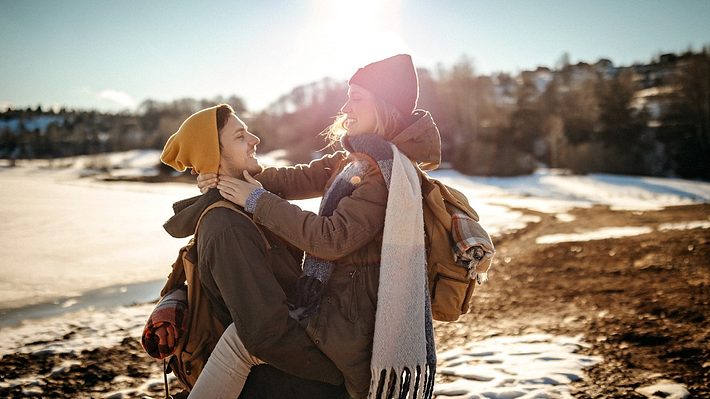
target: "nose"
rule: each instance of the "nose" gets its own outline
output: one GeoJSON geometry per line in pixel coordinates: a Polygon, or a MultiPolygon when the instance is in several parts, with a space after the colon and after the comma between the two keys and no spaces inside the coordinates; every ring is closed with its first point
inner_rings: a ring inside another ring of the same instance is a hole
{"type": "Polygon", "coordinates": [[[350,102],[349,100],[341,107],[340,112],[345,113],[351,112],[350,111],[350,102]]]}
{"type": "Polygon", "coordinates": [[[260,141],[259,137],[251,133],[248,133],[250,138],[250,144],[254,146],[259,144],[260,142],[260,141]]]}

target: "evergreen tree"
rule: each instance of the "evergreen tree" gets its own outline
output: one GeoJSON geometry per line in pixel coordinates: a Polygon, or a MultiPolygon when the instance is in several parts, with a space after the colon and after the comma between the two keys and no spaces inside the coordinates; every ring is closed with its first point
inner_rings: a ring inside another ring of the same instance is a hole
{"type": "Polygon", "coordinates": [[[681,176],[710,179],[710,170],[707,166],[710,155],[710,52],[705,48],[701,53],[688,56],[682,66],[677,80],[678,90],[673,94],[670,105],[662,120],[662,124],[659,130],[659,136],[666,145],[670,158],[670,167],[681,176]]]}

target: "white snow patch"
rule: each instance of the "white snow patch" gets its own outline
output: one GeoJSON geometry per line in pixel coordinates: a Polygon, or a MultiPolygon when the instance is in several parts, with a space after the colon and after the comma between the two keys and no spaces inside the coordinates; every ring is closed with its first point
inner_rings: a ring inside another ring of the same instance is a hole
{"type": "MultiPolygon", "coordinates": [[[[101,397],[109,399],[114,398],[118,399],[123,398],[128,398],[139,397],[144,398],[161,397],[165,386],[162,372],[157,375],[153,375],[142,384],[134,388],[129,388],[108,392],[101,397]],[[155,396],[147,396],[146,393],[152,394],[155,396]]],[[[118,376],[111,382],[117,385],[119,385],[120,380],[124,378],[128,381],[132,381],[131,377],[118,376]]],[[[169,387],[173,381],[178,380],[174,373],[167,374],[167,378],[169,387]]]]}
{"type": "Polygon", "coordinates": [[[559,213],[555,215],[556,219],[561,222],[568,223],[572,222],[576,220],[575,216],[568,213],[559,213]]]}
{"type": "MultiPolygon", "coordinates": [[[[188,240],[171,238],[161,226],[172,214],[172,203],[199,194],[196,185],[177,183],[154,184],[119,182],[110,183],[77,178],[98,165],[114,165],[117,175],[131,171],[144,175],[158,164],[160,152],[153,150],[136,150],[123,152],[53,160],[17,161],[21,166],[13,168],[0,168],[0,184],[7,188],[0,192],[0,220],[4,221],[0,234],[0,251],[5,254],[0,266],[0,309],[11,309],[58,299],[78,296],[97,288],[165,279],[178,250],[188,240]]],[[[296,202],[305,209],[318,212],[319,199],[296,202]]],[[[275,162],[283,155],[277,152],[271,160],[275,162]]],[[[64,303],[67,309],[73,305],[72,301],[64,303]]]]}
{"type": "Polygon", "coordinates": [[[689,398],[690,394],[684,385],[673,382],[675,381],[663,380],[656,384],[644,387],[638,388],[634,391],[651,399],[661,398],[670,399],[682,399],[689,398]]]}
{"type": "Polygon", "coordinates": [[[650,233],[654,230],[650,227],[644,226],[640,226],[636,227],[612,227],[602,228],[595,230],[569,234],[554,234],[541,236],[536,238],[536,244],[553,244],[565,242],[582,242],[592,240],[599,240],[613,238],[618,238],[646,234],[650,233]]]}
{"type": "Polygon", "coordinates": [[[111,174],[115,176],[145,176],[156,175],[157,171],[156,167],[160,164],[160,156],[161,152],[157,150],[134,150],[120,153],[112,153],[107,156],[107,160],[112,170],[111,174]]]}
{"type": "MultiPolygon", "coordinates": [[[[27,321],[19,326],[0,329],[0,356],[12,353],[77,353],[83,350],[90,350],[102,347],[111,347],[119,344],[126,338],[140,339],[146,321],[155,304],[144,304],[139,306],[119,307],[109,310],[86,309],[56,317],[27,321]]],[[[137,397],[148,392],[161,392],[164,386],[162,373],[158,372],[147,377],[141,385],[134,388],[111,392],[102,397],[109,397],[115,394],[122,394],[115,397],[137,397]]],[[[29,384],[42,378],[42,375],[33,375],[29,377],[14,379],[6,379],[0,383],[4,387],[29,384]]],[[[51,375],[80,362],[74,360],[63,362],[45,375],[51,375]]],[[[126,376],[118,376],[114,380],[115,384],[132,379],[126,376]]],[[[175,375],[169,374],[168,381],[175,380],[175,375]]],[[[156,358],[155,362],[162,362],[156,358]]]]}
{"type": "Polygon", "coordinates": [[[479,177],[467,176],[453,170],[434,171],[431,175],[461,190],[474,203],[481,201],[534,210],[546,213],[556,213],[568,211],[569,209],[594,205],[607,205],[616,210],[655,210],[670,206],[710,202],[710,183],[679,179],[592,174],[584,176],[559,174],[552,170],[542,169],[531,175],[512,177],[479,177]]]}
{"type": "Polygon", "coordinates": [[[145,304],[135,306],[121,307],[99,311],[91,308],[59,316],[38,320],[29,320],[16,327],[8,327],[0,329],[0,356],[10,353],[34,353],[48,351],[54,353],[62,353],[73,352],[100,347],[108,347],[118,344],[125,338],[129,337],[140,338],[147,319],[155,304],[145,304]]]}
{"type": "Polygon", "coordinates": [[[505,336],[491,338],[469,344],[438,355],[441,362],[439,369],[441,374],[461,377],[450,383],[435,385],[434,393],[437,397],[488,398],[571,398],[569,383],[584,378],[582,369],[600,362],[602,358],[577,354],[580,348],[588,346],[579,337],[557,336],[546,334],[531,334],[520,336],[505,336]]]}
{"type": "Polygon", "coordinates": [[[659,225],[658,229],[659,231],[674,230],[681,230],[702,229],[706,229],[710,228],[710,221],[704,220],[696,220],[698,221],[693,221],[674,223],[664,223],[659,225]]]}
{"type": "Polygon", "coordinates": [[[76,296],[93,289],[121,284],[159,280],[166,277],[179,247],[188,241],[170,237],[161,226],[172,214],[172,202],[200,193],[196,187],[183,184],[104,183],[64,178],[24,168],[0,169],[0,182],[6,189],[0,191],[0,220],[4,220],[0,233],[0,250],[4,255],[0,267],[0,301],[2,308],[14,308],[58,298],[76,296]]]}

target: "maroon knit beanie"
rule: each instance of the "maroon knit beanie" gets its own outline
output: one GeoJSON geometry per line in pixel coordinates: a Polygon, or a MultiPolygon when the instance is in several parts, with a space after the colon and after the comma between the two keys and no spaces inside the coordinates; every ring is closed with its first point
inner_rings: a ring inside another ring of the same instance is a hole
{"type": "Polygon", "coordinates": [[[394,106],[405,116],[410,115],[416,107],[418,96],[418,78],[410,55],[400,54],[367,65],[359,69],[349,80],[348,84],[356,84],[366,89],[378,97],[394,106]]]}

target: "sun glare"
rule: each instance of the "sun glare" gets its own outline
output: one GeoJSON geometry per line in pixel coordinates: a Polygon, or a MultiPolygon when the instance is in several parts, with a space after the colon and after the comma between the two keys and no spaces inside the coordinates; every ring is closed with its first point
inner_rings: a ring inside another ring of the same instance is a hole
{"type": "Polygon", "coordinates": [[[312,9],[313,23],[306,33],[309,39],[301,42],[327,57],[324,61],[328,62],[334,70],[352,72],[354,67],[363,65],[398,53],[410,52],[401,36],[400,7],[400,0],[379,1],[375,0],[361,0],[357,2],[342,0],[312,0],[312,9]]]}

